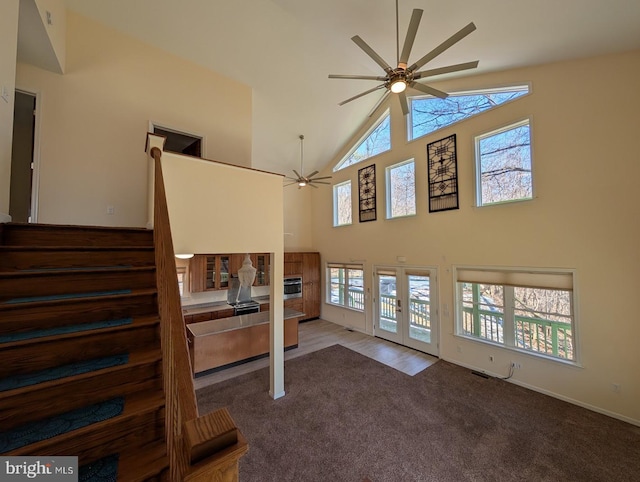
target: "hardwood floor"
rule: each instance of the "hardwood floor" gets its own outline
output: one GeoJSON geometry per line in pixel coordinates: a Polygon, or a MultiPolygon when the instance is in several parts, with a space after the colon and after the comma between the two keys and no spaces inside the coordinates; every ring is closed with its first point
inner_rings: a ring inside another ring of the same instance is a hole
{"type": "MultiPolygon", "coordinates": [[[[413,376],[437,361],[436,357],[359,332],[350,331],[339,325],[323,320],[313,320],[299,325],[299,344],[297,348],[285,352],[285,361],[322,349],[335,344],[340,344],[357,352],[409,375],[413,376]]],[[[269,358],[265,357],[254,361],[195,378],[194,385],[196,390],[234,377],[260,369],[269,365],[269,358]]]]}

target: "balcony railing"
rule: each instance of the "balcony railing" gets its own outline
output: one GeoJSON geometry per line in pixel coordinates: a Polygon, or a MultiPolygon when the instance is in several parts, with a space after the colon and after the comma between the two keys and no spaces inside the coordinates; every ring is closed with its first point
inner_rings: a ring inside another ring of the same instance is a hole
{"type": "MultiPolygon", "coordinates": [[[[429,301],[414,298],[410,298],[409,303],[409,319],[410,325],[430,330],[429,301]]],[[[392,321],[396,321],[396,304],[397,297],[392,295],[380,295],[380,317],[385,320],[392,321]]]]}
{"type": "MultiPolygon", "coordinates": [[[[565,359],[573,360],[573,343],[572,330],[570,324],[540,318],[516,316],[514,318],[515,327],[514,334],[515,338],[514,342],[516,347],[565,359]]],[[[502,313],[468,307],[463,307],[463,327],[464,333],[498,343],[504,343],[503,321],[504,321],[502,313]]]]}

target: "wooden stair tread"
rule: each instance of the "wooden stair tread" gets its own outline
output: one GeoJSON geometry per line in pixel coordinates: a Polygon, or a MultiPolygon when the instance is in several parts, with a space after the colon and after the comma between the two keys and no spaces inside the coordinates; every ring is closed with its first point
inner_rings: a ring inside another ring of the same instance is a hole
{"type": "Polygon", "coordinates": [[[68,385],[72,383],[90,379],[105,374],[111,374],[118,371],[136,366],[141,366],[156,363],[162,359],[159,349],[149,349],[147,350],[133,352],[129,354],[129,358],[127,363],[113,366],[68,377],[51,380],[10,390],[0,392],[0,407],[2,403],[2,400],[10,398],[30,395],[36,392],[49,390],[61,386],[68,385]]]}
{"type": "Polygon", "coordinates": [[[141,482],[159,474],[164,470],[168,468],[169,463],[166,451],[166,446],[162,441],[137,450],[128,450],[124,453],[121,453],[118,465],[118,481],[127,482],[141,482]]]}
{"type": "Polygon", "coordinates": [[[4,349],[9,348],[24,346],[41,343],[48,343],[53,341],[80,338],[90,335],[134,330],[140,327],[161,323],[157,315],[144,316],[134,317],[132,323],[129,323],[111,327],[100,328],[73,332],[27,339],[3,343],[0,343],[0,348],[4,349]]]}
{"type": "Polygon", "coordinates": [[[5,251],[50,251],[54,252],[59,251],[68,251],[81,252],[85,251],[89,252],[112,251],[153,251],[154,247],[151,245],[147,246],[133,245],[123,245],[87,246],[60,245],[0,245],[0,252],[5,251]]]}
{"type": "Polygon", "coordinates": [[[142,272],[155,271],[155,266],[97,266],[99,267],[73,268],[49,268],[28,270],[16,271],[8,271],[0,272],[0,280],[4,278],[11,280],[26,278],[30,278],[65,275],[69,274],[76,275],[82,274],[85,275],[89,274],[94,275],[118,273],[119,272],[142,272]]]}
{"type": "MultiPolygon", "coordinates": [[[[71,303],[81,303],[90,299],[91,298],[86,297],[84,298],[72,298],[38,301],[23,303],[12,303],[14,304],[0,302],[0,312],[5,310],[9,311],[13,309],[17,309],[34,306],[48,306],[63,305],[71,303]]],[[[93,299],[107,300],[115,302],[121,299],[134,297],[144,295],[153,295],[157,294],[156,288],[140,288],[136,289],[132,289],[125,293],[119,293],[92,298],[93,299]]]]}
{"type": "Polygon", "coordinates": [[[120,415],[89,425],[25,446],[6,452],[4,456],[37,454],[58,455],[70,455],[89,448],[89,440],[95,440],[96,446],[102,445],[105,440],[115,440],[120,436],[109,429],[115,425],[126,424],[143,415],[155,412],[163,408],[165,402],[162,390],[152,390],[133,394],[126,397],[123,411],[120,415]],[[104,436],[91,438],[89,436],[98,432],[104,436]]]}

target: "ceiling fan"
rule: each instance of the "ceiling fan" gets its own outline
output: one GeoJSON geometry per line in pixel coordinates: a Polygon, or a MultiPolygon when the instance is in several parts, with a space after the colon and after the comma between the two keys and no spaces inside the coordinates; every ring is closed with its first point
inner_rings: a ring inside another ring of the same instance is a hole
{"type": "Polygon", "coordinates": [[[331,184],[323,180],[331,179],[331,176],[317,177],[313,177],[320,172],[317,170],[306,176],[303,175],[303,147],[304,135],[299,135],[300,143],[300,173],[294,169],[293,171],[297,177],[284,177],[292,182],[284,185],[289,186],[297,183],[299,189],[303,187],[308,185],[312,187],[317,188],[316,184],[331,184]]]}
{"type": "Polygon", "coordinates": [[[357,45],[384,70],[385,75],[378,76],[356,75],[329,75],[329,78],[338,79],[376,80],[384,83],[338,103],[340,106],[378,90],[385,88],[386,91],[370,112],[369,117],[378,108],[391,92],[398,94],[403,114],[407,115],[409,110],[405,92],[407,87],[441,98],[446,98],[448,94],[416,81],[438,75],[476,68],[479,61],[467,62],[429,70],[418,71],[426,64],[475,30],[476,26],[472,22],[443,42],[414,63],[407,67],[409,57],[419,25],[423,11],[422,9],[414,9],[411,17],[401,54],[399,49],[398,18],[398,0],[396,0],[396,35],[397,67],[393,68],[364,41],[357,34],[350,39],[357,45]]]}

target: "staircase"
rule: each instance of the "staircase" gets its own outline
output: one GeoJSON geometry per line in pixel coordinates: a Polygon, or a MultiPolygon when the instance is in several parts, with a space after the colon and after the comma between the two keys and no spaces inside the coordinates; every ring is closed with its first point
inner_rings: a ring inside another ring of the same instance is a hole
{"type": "Polygon", "coordinates": [[[124,481],[167,480],[169,461],[165,439],[165,397],[162,378],[162,356],[157,299],[153,232],[149,230],[93,227],[14,224],[0,224],[0,353],[0,455],[75,455],[79,457],[80,480],[119,480],[124,481]]]}

